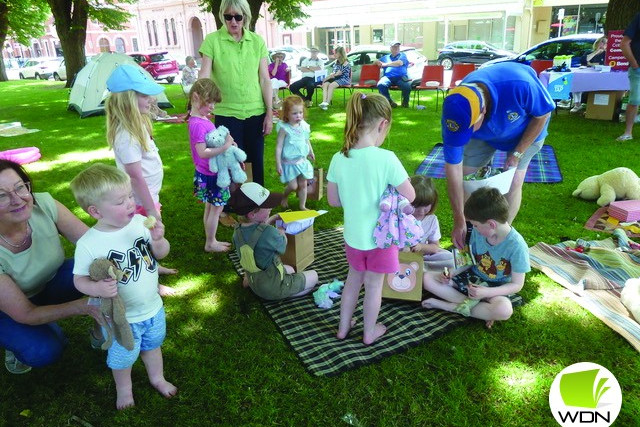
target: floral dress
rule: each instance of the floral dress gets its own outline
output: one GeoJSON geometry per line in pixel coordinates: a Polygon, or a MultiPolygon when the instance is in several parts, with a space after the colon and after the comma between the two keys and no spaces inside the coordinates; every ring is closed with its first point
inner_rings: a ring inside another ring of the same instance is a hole
{"type": "Polygon", "coordinates": [[[310,152],[308,142],[310,135],[310,128],[307,122],[303,121],[296,127],[291,126],[291,124],[284,122],[277,122],[278,132],[282,129],[286,134],[283,144],[281,156],[282,173],[281,178],[281,183],[287,183],[301,175],[306,179],[313,179],[313,166],[307,158],[310,152]]]}

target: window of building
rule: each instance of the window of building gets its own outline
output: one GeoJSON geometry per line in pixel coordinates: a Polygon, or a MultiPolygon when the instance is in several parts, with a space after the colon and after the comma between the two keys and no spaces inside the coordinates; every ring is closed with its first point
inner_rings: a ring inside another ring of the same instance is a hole
{"type": "Polygon", "coordinates": [[[107,38],[100,38],[98,43],[100,52],[110,52],[110,44],[107,38]]]}
{"type": "Polygon", "coordinates": [[[154,19],[152,22],[153,34],[155,43],[155,47],[159,45],[158,38],[156,21],[154,19]]]}
{"type": "Polygon", "coordinates": [[[170,40],[169,31],[169,24],[168,19],[164,19],[164,23],[166,38],[166,44],[169,45],[171,44],[170,40]]]}
{"type": "Polygon", "coordinates": [[[148,36],[149,46],[153,46],[151,33],[150,22],[148,21],[146,21],[146,25],[148,36]]]}
{"type": "Polygon", "coordinates": [[[137,38],[133,38],[132,41],[132,48],[134,52],[140,51],[139,50],[138,42],[137,38]]]}
{"type": "Polygon", "coordinates": [[[383,29],[373,29],[372,36],[372,42],[375,43],[383,43],[384,39],[383,38],[384,33],[383,29]]]}
{"type": "Polygon", "coordinates": [[[175,23],[175,19],[173,17],[171,20],[171,27],[173,39],[173,44],[175,45],[179,44],[177,42],[177,35],[175,23]]]}
{"type": "Polygon", "coordinates": [[[418,48],[423,48],[423,23],[402,23],[398,25],[398,38],[402,43],[404,45],[412,46],[418,48]]]}
{"type": "Polygon", "coordinates": [[[117,53],[124,53],[126,52],[125,48],[125,44],[124,39],[123,39],[119,37],[115,39],[115,49],[117,53]]]}

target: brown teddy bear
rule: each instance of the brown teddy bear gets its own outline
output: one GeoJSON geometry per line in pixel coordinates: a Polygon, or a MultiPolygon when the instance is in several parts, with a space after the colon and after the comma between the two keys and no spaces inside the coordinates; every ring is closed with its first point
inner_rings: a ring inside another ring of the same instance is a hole
{"type": "MultiPolygon", "coordinates": [[[[107,332],[107,337],[101,347],[104,351],[112,345],[114,337],[120,345],[129,350],[133,350],[134,346],[133,335],[129,324],[126,318],[125,307],[123,302],[119,295],[112,298],[101,298],[101,311],[103,315],[103,321],[99,323],[107,332]]],[[[89,268],[89,275],[92,280],[97,281],[110,278],[118,281],[122,279],[124,273],[115,266],[112,261],[105,258],[98,258],[93,261],[89,268]]]]}

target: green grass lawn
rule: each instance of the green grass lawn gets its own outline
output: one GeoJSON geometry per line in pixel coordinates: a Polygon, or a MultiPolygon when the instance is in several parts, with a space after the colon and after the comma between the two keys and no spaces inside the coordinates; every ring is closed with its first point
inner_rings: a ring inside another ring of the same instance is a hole
{"type": "MultiPolygon", "coordinates": [[[[191,195],[193,168],[185,125],[155,123],[153,133],[166,169],[161,197],[166,233],[173,248],[162,264],[179,269],[181,274],[161,281],[180,290],[181,296],[165,299],[169,331],[163,348],[166,378],[178,386],[180,395],[167,402],[149,385],[141,361],[133,367],[135,409],[116,412],[114,384],[103,353],[90,350],[87,334],[89,318],[74,318],[60,322],[71,342],[60,363],[17,377],[0,368],[0,426],[53,426],[82,425],[69,419],[74,416],[95,426],[286,425],[307,426],[356,425],[360,426],[451,425],[460,426],[503,425],[556,426],[549,409],[548,394],[553,379],[566,365],[586,361],[598,363],[612,371],[622,386],[623,404],[616,426],[640,425],[640,359],[637,352],[623,339],[567,297],[562,288],[537,270],[529,273],[522,294],[527,304],[516,309],[512,318],[486,331],[483,322],[471,321],[436,340],[377,363],[330,378],[309,375],[253,295],[242,287],[226,255],[204,254],[203,209],[191,195]]],[[[522,207],[514,225],[530,245],[542,241],[555,244],[564,237],[593,239],[609,237],[582,228],[598,205],[570,196],[581,179],[620,166],[638,169],[639,142],[614,142],[623,129],[623,124],[588,120],[561,112],[552,118],[547,143],[554,147],[565,179],[561,184],[525,184],[522,207]]],[[[0,150],[25,146],[39,146],[43,159],[26,167],[34,178],[34,191],[49,191],[88,224],[91,220],[75,203],[67,183],[91,162],[115,163],[106,143],[104,115],[85,119],[66,110],[68,93],[61,82],[22,81],[0,83],[0,122],[18,121],[41,132],[0,139],[0,150]]],[[[440,137],[439,113],[434,111],[435,99],[429,99],[426,110],[396,109],[390,135],[383,147],[395,151],[411,175],[440,137]]],[[[345,115],[341,94],[326,113],[313,106],[308,115],[318,165],[327,169],[331,157],[341,146],[345,115]]],[[[275,136],[266,139],[265,185],[272,190],[281,190],[274,162],[275,136]]],[[[444,180],[436,180],[442,198],[437,212],[447,247],[452,224],[444,180]]],[[[315,222],[317,230],[341,225],[342,211],[328,206],[325,199],[307,206],[330,211],[315,222]]],[[[168,112],[184,112],[186,102],[179,85],[167,85],[167,95],[176,107],[168,112]]],[[[220,228],[219,237],[229,241],[232,229],[220,228]]]]}

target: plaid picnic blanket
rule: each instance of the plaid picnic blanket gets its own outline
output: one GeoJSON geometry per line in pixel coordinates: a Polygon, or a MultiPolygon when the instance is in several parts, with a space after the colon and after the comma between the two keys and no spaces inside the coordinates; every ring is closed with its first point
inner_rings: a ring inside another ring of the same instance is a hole
{"type": "MultiPolygon", "coordinates": [[[[530,183],[561,183],[563,179],[553,147],[549,145],[543,145],[542,149],[534,155],[528,167],[525,178],[525,182],[530,183]]],[[[429,177],[436,178],[445,178],[443,150],[442,143],[437,143],[418,168],[415,173],[429,177]]],[[[503,167],[506,159],[506,152],[496,150],[491,167],[503,167]]]]}
{"type": "MultiPolygon", "coordinates": [[[[333,307],[327,310],[316,308],[311,294],[300,298],[282,301],[261,301],[270,316],[298,356],[308,371],[318,376],[330,376],[371,363],[434,339],[468,320],[460,315],[436,310],[425,310],[417,303],[383,300],[378,320],[387,326],[387,333],[370,346],[364,346],[362,342],[362,299],[365,294],[361,293],[357,309],[354,315],[357,319],[357,323],[345,340],[338,340],[336,336],[339,319],[339,300],[335,300],[333,307]]],[[[344,243],[341,229],[315,231],[315,261],[307,268],[317,270],[320,284],[331,282],[335,277],[343,282],[346,278],[348,267],[344,252],[344,243]]],[[[243,272],[236,251],[230,251],[229,256],[238,274],[242,276],[243,272]]]]}
{"type": "Polygon", "coordinates": [[[640,326],[620,301],[620,293],[627,279],[640,276],[640,251],[624,252],[616,249],[617,245],[612,238],[598,241],[589,241],[589,249],[584,254],[570,249],[575,247],[575,242],[568,241],[554,245],[539,243],[530,248],[531,266],[538,269],[570,291],[569,295],[579,304],[600,319],[608,326],[625,338],[635,348],[640,352],[640,326]]]}

